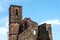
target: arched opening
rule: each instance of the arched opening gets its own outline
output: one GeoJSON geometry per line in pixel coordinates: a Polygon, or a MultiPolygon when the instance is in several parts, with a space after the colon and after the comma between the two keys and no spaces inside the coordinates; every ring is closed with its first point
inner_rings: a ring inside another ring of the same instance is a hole
{"type": "Polygon", "coordinates": [[[16,14],[18,17],[18,9],[16,9],[16,14]]]}

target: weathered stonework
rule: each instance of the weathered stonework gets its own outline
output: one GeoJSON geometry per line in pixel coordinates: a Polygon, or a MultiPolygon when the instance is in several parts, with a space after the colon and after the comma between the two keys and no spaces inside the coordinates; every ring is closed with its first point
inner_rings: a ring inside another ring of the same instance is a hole
{"type": "Polygon", "coordinates": [[[39,24],[38,33],[38,40],[52,40],[52,33],[51,28],[51,24],[47,24],[45,23],[40,25],[39,24]]]}
{"type": "Polygon", "coordinates": [[[47,24],[45,23],[38,26],[38,23],[33,21],[29,18],[26,18],[22,19],[22,6],[11,5],[9,9],[9,40],[52,40],[52,33],[51,28],[51,24],[47,24]]]}
{"type": "Polygon", "coordinates": [[[38,24],[32,21],[28,20],[28,25],[29,25],[27,29],[25,31],[18,35],[18,40],[36,40],[37,36],[37,34],[35,35],[33,35],[33,30],[39,31],[38,30],[38,24]],[[23,35],[24,35],[24,36],[23,37],[23,35]]]}

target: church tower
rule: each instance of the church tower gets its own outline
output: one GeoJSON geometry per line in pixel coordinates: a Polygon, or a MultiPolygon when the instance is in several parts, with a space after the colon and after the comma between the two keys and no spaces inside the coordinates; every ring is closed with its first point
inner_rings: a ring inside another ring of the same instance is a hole
{"type": "Polygon", "coordinates": [[[46,24],[46,23],[39,25],[38,24],[38,23],[33,21],[29,18],[24,18],[22,21],[22,6],[12,5],[10,5],[9,12],[9,40],[53,40],[52,37],[52,35],[51,24],[46,24]]]}
{"type": "Polygon", "coordinates": [[[20,22],[21,19],[22,21],[22,6],[11,5],[9,9],[9,23],[14,22],[20,22]]]}
{"type": "Polygon", "coordinates": [[[19,27],[19,23],[22,19],[22,6],[11,5],[9,9],[9,40],[17,40],[18,38],[18,33],[19,27]]]}

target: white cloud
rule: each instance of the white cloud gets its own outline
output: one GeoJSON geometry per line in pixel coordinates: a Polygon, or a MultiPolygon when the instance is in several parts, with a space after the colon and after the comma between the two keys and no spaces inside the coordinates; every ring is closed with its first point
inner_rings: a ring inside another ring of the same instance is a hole
{"type": "Polygon", "coordinates": [[[0,1],[0,12],[1,12],[5,11],[6,7],[5,8],[5,3],[0,1]]]}
{"type": "Polygon", "coordinates": [[[9,7],[10,4],[18,4],[18,5],[22,3],[28,3],[32,1],[30,0],[4,0],[0,1],[0,12],[2,12],[6,10],[7,7],[8,9],[7,4],[9,7]],[[18,3],[16,3],[16,2],[17,2],[18,3]]]}
{"type": "Polygon", "coordinates": [[[52,20],[43,21],[41,24],[44,23],[46,23],[54,25],[60,25],[60,20],[58,19],[54,19],[52,20]]]}
{"type": "Polygon", "coordinates": [[[6,31],[7,33],[8,29],[8,17],[4,17],[6,18],[2,18],[0,21],[0,33],[5,34],[6,31]]]}
{"type": "Polygon", "coordinates": [[[0,21],[0,40],[7,40],[8,38],[8,17],[6,17],[4,18],[1,19],[0,17],[1,20],[0,21]]]}
{"type": "Polygon", "coordinates": [[[12,4],[16,2],[20,4],[19,2],[21,1],[19,0],[14,1],[16,0],[3,0],[1,1],[0,2],[0,12],[6,11],[6,8],[8,11],[8,7],[11,3],[12,4]]]}
{"type": "Polygon", "coordinates": [[[0,27],[0,34],[7,34],[8,30],[8,28],[6,27],[0,27]]]}
{"type": "MultiPolygon", "coordinates": [[[[8,38],[7,35],[9,34],[7,33],[8,32],[8,17],[0,18],[0,40],[7,40],[8,38]]],[[[27,3],[26,2],[30,2],[31,0],[2,0],[0,1],[0,12],[3,12],[6,11],[6,9],[8,10],[8,7],[11,3],[13,4],[14,3],[15,4],[17,2],[19,4],[23,2],[27,3]],[[14,2],[15,2],[15,3],[14,2]]]]}

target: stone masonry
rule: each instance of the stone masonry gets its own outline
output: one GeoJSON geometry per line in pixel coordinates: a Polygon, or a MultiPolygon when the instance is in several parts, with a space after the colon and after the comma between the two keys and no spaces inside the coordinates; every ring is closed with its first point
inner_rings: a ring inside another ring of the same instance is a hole
{"type": "Polygon", "coordinates": [[[46,23],[39,25],[38,24],[38,23],[31,20],[31,18],[26,18],[22,19],[22,6],[12,5],[10,5],[9,10],[9,40],[52,40],[52,33],[51,24],[46,24],[46,23]]]}

